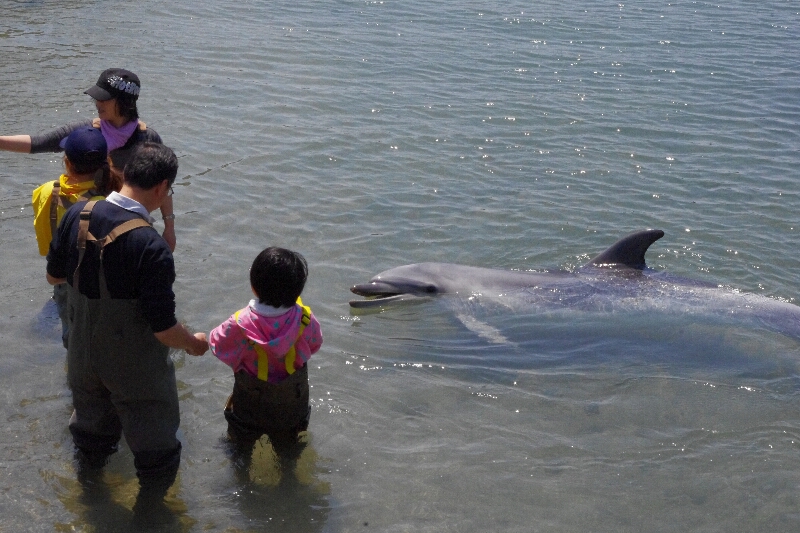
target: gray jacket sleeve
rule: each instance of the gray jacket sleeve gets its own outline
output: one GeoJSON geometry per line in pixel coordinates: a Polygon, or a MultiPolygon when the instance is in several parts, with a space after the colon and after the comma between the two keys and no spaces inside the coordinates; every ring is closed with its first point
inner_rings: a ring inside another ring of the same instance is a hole
{"type": "Polygon", "coordinates": [[[71,132],[79,127],[92,125],[92,119],[86,121],[76,122],[65,125],[47,133],[34,136],[31,136],[31,148],[30,153],[59,152],[63,150],[59,145],[62,139],[66,138],[71,132]]]}

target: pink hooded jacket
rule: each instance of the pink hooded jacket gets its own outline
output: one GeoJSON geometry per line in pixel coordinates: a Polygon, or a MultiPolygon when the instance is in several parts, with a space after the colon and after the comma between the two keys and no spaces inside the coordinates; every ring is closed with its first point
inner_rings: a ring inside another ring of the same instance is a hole
{"type": "Polygon", "coordinates": [[[233,369],[234,374],[242,370],[256,377],[258,373],[257,365],[258,355],[249,340],[259,344],[267,353],[269,362],[268,383],[279,383],[289,376],[285,367],[285,357],[294,343],[296,352],[295,368],[301,368],[320,347],[322,343],[321,326],[312,313],[310,317],[310,322],[298,340],[300,324],[303,313],[300,305],[295,305],[287,311],[283,309],[279,310],[259,303],[255,300],[251,300],[250,304],[239,312],[238,325],[234,314],[210,333],[209,343],[215,356],[233,369]]]}

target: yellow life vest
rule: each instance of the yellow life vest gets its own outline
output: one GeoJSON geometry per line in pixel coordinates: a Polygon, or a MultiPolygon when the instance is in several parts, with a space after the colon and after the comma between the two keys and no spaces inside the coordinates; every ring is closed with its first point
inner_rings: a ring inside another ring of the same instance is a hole
{"type": "MultiPolygon", "coordinates": [[[[303,305],[301,298],[297,298],[297,303],[301,308],[303,313],[301,318],[301,322],[297,337],[286,356],[284,362],[287,373],[291,375],[295,372],[296,350],[295,345],[301,336],[305,328],[310,322],[310,316],[311,312],[309,307],[303,305]]],[[[247,340],[257,355],[257,378],[263,381],[267,381],[269,368],[268,355],[262,346],[250,339],[247,340]]],[[[235,313],[234,318],[235,322],[244,330],[243,326],[239,322],[239,316],[241,310],[235,313]]]]}
{"type": "Polygon", "coordinates": [[[32,200],[34,215],[34,226],[40,255],[44,256],[48,254],[49,246],[56,231],[57,226],[67,209],[75,203],[86,200],[104,198],[101,196],[93,194],[94,181],[87,181],[75,184],[68,184],[69,177],[62,173],[59,180],[45,183],[33,191],[32,200]]]}

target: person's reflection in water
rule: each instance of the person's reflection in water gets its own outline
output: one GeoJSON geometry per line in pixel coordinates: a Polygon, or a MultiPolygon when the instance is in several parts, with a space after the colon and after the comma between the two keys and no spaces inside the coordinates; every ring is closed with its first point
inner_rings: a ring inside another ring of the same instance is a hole
{"type": "Polygon", "coordinates": [[[147,494],[140,491],[136,478],[96,469],[87,468],[76,465],[77,484],[72,476],[55,476],[58,483],[55,491],[65,508],[76,516],[76,521],[61,526],[81,530],[101,532],[122,533],[145,531],[152,531],[181,533],[189,531],[196,525],[196,521],[186,514],[186,504],[176,496],[180,486],[179,478],[166,494],[160,493],[157,501],[149,500],[147,494]]]}
{"type": "Polygon", "coordinates": [[[92,526],[97,531],[124,531],[125,525],[131,523],[132,511],[114,499],[111,486],[105,482],[102,470],[93,470],[79,469],[77,473],[79,495],[74,500],[75,506],[68,505],[66,499],[62,498],[65,507],[79,516],[80,521],[92,526]]]}
{"type": "Polygon", "coordinates": [[[273,445],[267,436],[261,437],[254,445],[249,447],[249,454],[237,448],[235,444],[227,442],[237,486],[233,492],[234,501],[244,516],[253,521],[278,528],[282,531],[297,531],[310,532],[322,530],[328,518],[330,485],[317,479],[316,452],[308,442],[310,436],[303,431],[298,439],[273,445]]]}

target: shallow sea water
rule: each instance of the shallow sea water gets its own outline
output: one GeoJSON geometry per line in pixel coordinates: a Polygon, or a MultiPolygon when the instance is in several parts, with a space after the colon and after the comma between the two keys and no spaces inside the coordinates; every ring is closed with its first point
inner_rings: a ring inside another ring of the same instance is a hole
{"type": "MultiPolygon", "coordinates": [[[[313,407],[308,446],[295,472],[278,472],[267,443],[257,450],[250,483],[237,480],[219,442],[226,426],[220,410],[233,384],[228,369],[209,354],[198,359],[175,353],[181,398],[183,458],[179,479],[167,499],[173,531],[615,531],[792,531],[800,527],[799,343],[753,324],[678,313],[668,300],[641,312],[588,313],[444,298],[376,313],[350,312],[348,288],[389,267],[434,260],[503,269],[575,269],[623,235],[649,226],[667,232],[646,256],[652,268],[797,303],[800,151],[800,8],[793,2],[522,2],[329,2],[197,1],[184,6],[161,2],[10,0],[0,14],[0,80],[4,86],[0,133],[36,133],[94,113],[90,98],[82,94],[109,65],[130,68],[142,78],[141,116],[181,158],[175,198],[178,234],[176,293],[180,320],[206,332],[248,301],[247,268],[265,245],[288,246],[306,255],[311,273],[304,297],[322,323],[325,343],[310,369],[313,407]]],[[[60,156],[0,153],[0,386],[5,424],[0,432],[0,531],[129,531],[137,485],[130,452],[124,446],[107,467],[102,491],[84,495],[75,477],[67,421],[71,410],[58,324],[31,226],[30,191],[61,172],[60,156]]]]}

